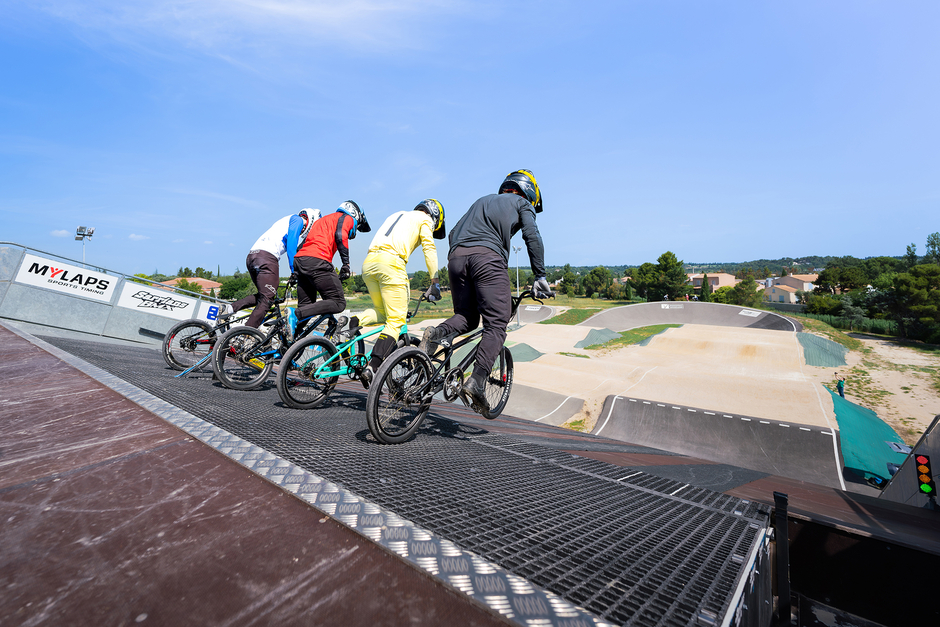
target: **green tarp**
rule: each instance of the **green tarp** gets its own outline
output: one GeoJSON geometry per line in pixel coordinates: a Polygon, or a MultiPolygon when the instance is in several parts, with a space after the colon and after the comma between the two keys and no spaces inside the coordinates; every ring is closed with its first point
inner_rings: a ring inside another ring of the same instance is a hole
{"type": "Polygon", "coordinates": [[[846,365],[845,355],[849,352],[847,348],[835,342],[810,333],[799,332],[797,337],[804,350],[805,363],[810,366],[823,367],[837,367],[846,365]]]}
{"type": "Polygon", "coordinates": [[[582,348],[599,344],[603,344],[609,341],[620,337],[620,334],[609,329],[603,328],[605,329],[590,329],[586,337],[582,340],[575,344],[575,348],[582,348]]]}
{"type": "Polygon", "coordinates": [[[904,443],[901,437],[872,411],[844,399],[835,392],[828,390],[832,396],[840,434],[841,449],[845,467],[864,477],[875,475],[884,479],[890,478],[887,463],[900,465],[905,461],[906,455],[893,451],[886,442],[904,443]]]}

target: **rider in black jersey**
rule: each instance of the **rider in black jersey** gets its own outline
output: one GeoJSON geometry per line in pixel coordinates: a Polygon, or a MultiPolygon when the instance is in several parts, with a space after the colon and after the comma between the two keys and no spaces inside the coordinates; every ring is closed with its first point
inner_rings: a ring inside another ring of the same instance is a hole
{"type": "Polygon", "coordinates": [[[475,329],[482,318],[484,330],[480,340],[472,374],[463,387],[463,394],[474,407],[489,410],[484,393],[485,381],[505,340],[507,327],[511,314],[511,287],[508,270],[511,237],[521,229],[528,252],[532,270],[536,277],[533,289],[536,298],[547,297],[551,292],[545,276],[543,243],[536,224],[536,214],[542,212],[542,198],[534,175],[529,170],[515,170],[504,179],[497,194],[485,196],[476,201],[455,226],[449,236],[450,247],[448,265],[455,315],[436,327],[427,327],[420,346],[426,351],[433,348],[437,340],[447,336],[459,335],[475,329]]]}

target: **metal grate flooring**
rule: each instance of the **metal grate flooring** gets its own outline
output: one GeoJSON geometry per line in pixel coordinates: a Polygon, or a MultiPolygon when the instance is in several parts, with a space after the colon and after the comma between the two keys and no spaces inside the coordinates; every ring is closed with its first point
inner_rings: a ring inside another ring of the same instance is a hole
{"type": "Polygon", "coordinates": [[[322,407],[307,411],[289,409],[280,402],[272,378],[263,389],[246,392],[227,390],[204,373],[177,380],[155,350],[49,337],[44,340],[144,390],[301,467],[329,479],[610,622],[634,625],[670,625],[708,624],[727,613],[735,587],[760,530],[768,526],[769,508],[716,492],[562,452],[446,419],[447,405],[437,406],[414,439],[399,446],[382,446],[370,438],[364,416],[364,393],[356,382],[338,388],[322,407]]]}

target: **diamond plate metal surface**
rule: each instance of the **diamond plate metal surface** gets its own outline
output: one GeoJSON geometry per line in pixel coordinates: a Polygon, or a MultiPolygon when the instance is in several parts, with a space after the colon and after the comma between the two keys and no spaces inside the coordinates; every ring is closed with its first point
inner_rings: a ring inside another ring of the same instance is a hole
{"type": "Polygon", "coordinates": [[[414,440],[399,446],[380,446],[369,437],[362,410],[365,397],[357,386],[341,386],[321,409],[304,412],[283,407],[272,385],[249,393],[223,389],[203,375],[175,381],[156,351],[50,338],[69,362],[259,474],[431,574],[523,625],[582,625],[595,624],[668,625],[707,624],[740,615],[744,581],[752,575],[758,547],[763,546],[770,508],[715,492],[494,434],[449,420],[436,409],[414,440]]]}

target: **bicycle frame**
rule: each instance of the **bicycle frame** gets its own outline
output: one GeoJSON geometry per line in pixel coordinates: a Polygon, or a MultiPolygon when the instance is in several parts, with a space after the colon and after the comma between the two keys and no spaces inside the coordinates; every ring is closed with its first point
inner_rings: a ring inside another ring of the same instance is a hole
{"type": "MultiPolygon", "coordinates": [[[[428,357],[432,364],[437,364],[428,381],[418,389],[421,399],[432,395],[443,389],[444,381],[442,374],[453,370],[450,364],[454,354],[462,347],[482,336],[484,329],[480,327],[457,342],[446,346],[441,357],[430,355],[428,357]]],[[[526,290],[517,297],[511,297],[512,305],[510,320],[515,316],[522,301],[527,297],[531,296],[534,301],[544,304],[532,294],[530,290],[526,290]]],[[[477,355],[477,345],[464,356],[456,366],[461,372],[465,372],[477,355]]]]}
{"type": "MultiPolygon", "coordinates": [[[[333,371],[331,364],[340,359],[345,359],[344,354],[349,348],[355,345],[358,341],[375,335],[380,333],[385,329],[383,325],[365,334],[358,335],[336,346],[337,352],[317,368],[317,369],[312,375],[313,378],[328,378],[351,374],[355,370],[350,366],[343,366],[333,371]]],[[[402,332],[407,333],[407,324],[402,328],[402,332]]],[[[371,357],[371,351],[365,355],[367,359],[371,357]]]]}
{"type": "MultiPolygon", "coordinates": [[[[385,324],[379,327],[365,334],[360,334],[336,346],[337,352],[317,368],[317,369],[311,376],[314,378],[329,378],[339,376],[352,374],[355,369],[348,365],[336,370],[326,368],[339,359],[346,359],[343,356],[349,348],[359,341],[380,333],[384,330],[385,324]]],[[[421,304],[426,299],[423,294],[418,300],[413,312],[408,312],[406,318],[406,322],[401,328],[399,337],[403,334],[407,336],[408,330],[407,321],[417,314],[421,304]]],[[[365,354],[366,359],[371,358],[371,351],[365,354]]]]}

